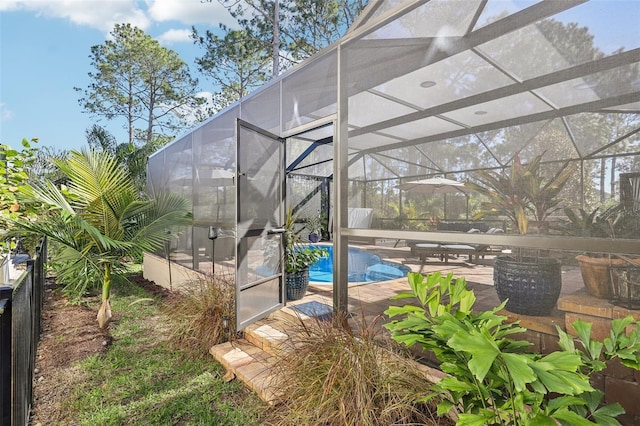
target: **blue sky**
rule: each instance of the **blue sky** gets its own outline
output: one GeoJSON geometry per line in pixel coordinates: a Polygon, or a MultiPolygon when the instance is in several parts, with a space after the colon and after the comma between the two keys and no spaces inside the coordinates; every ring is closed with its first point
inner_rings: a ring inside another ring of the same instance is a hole
{"type": "MultiPolygon", "coordinates": [[[[73,87],[86,88],[90,82],[88,73],[92,71],[89,55],[91,46],[104,43],[115,23],[128,22],[141,28],[148,34],[160,41],[162,45],[176,51],[188,65],[193,75],[199,78],[201,91],[212,91],[211,82],[197,74],[194,59],[203,53],[188,37],[192,25],[201,30],[215,30],[220,22],[232,24],[233,20],[217,1],[206,3],[196,0],[0,0],[0,142],[17,148],[22,139],[38,137],[41,145],[51,146],[57,149],[76,149],[86,145],[85,131],[96,121],[88,114],[83,113],[78,101],[80,95],[73,87]]],[[[126,140],[126,134],[120,122],[99,122],[121,141],[126,140]]]]}
{"type": "MultiPolygon", "coordinates": [[[[89,114],[83,113],[78,103],[79,94],[73,87],[86,88],[90,82],[87,74],[92,71],[89,58],[91,46],[103,43],[115,23],[128,22],[141,28],[167,48],[174,49],[189,66],[193,75],[200,80],[200,90],[207,92],[213,91],[212,83],[196,72],[194,59],[204,53],[188,38],[191,26],[196,26],[200,31],[217,29],[220,22],[233,26],[234,21],[217,0],[207,3],[200,0],[0,0],[0,143],[17,147],[23,138],[40,137],[40,144],[61,149],[79,148],[86,145],[85,131],[96,121],[89,114]]],[[[630,40],[628,47],[636,47],[640,36],[640,0],[598,0],[571,9],[555,17],[566,22],[577,20],[589,27],[598,46],[607,53],[619,48],[619,44],[610,45],[609,40],[630,40]],[[615,26],[610,25],[613,18],[617,22],[615,26]]],[[[115,135],[120,142],[126,140],[126,133],[119,122],[100,121],[102,125],[115,135]]],[[[498,0],[488,4],[503,7],[512,3],[518,9],[529,6],[534,0],[498,0]]]]}

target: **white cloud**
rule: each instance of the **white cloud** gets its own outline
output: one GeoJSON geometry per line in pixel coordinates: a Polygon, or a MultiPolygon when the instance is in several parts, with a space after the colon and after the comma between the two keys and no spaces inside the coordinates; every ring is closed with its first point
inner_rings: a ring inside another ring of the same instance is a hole
{"type": "Polygon", "coordinates": [[[208,102],[212,103],[213,101],[213,93],[208,91],[201,91],[203,92],[198,92],[195,96],[199,98],[203,98],[204,99],[208,102]]]}
{"type": "Polygon", "coordinates": [[[150,26],[150,21],[145,12],[138,7],[136,0],[98,1],[76,0],[1,0],[0,5],[0,11],[24,10],[33,12],[41,16],[56,18],[65,18],[76,24],[96,28],[106,33],[112,30],[115,23],[129,23],[144,30],[150,26]]]}
{"type": "Polygon", "coordinates": [[[238,25],[225,8],[216,0],[211,2],[207,2],[196,0],[183,1],[169,0],[147,0],[149,16],[155,21],[161,22],[168,21],[178,21],[188,25],[205,24],[215,27],[221,22],[229,26],[234,26],[238,25]]]}
{"type": "MultiPolygon", "coordinates": [[[[0,0],[0,12],[5,12],[21,10],[32,12],[40,16],[67,19],[75,24],[95,28],[107,34],[111,31],[116,23],[129,23],[146,31],[150,28],[153,22],[162,22],[177,21],[187,25],[205,24],[212,27],[217,27],[220,22],[231,27],[237,26],[236,22],[222,5],[216,0],[209,2],[198,0],[95,0],[0,0]]],[[[166,43],[190,41],[184,35],[186,30],[171,30],[163,34],[166,43]]]]}
{"type": "Polygon", "coordinates": [[[19,4],[20,2],[16,0],[4,0],[0,2],[0,11],[9,11],[18,10],[19,8],[19,4]]]}
{"type": "Polygon", "coordinates": [[[163,45],[170,45],[175,43],[188,42],[192,41],[189,37],[191,33],[191,30],[183,29],[171,29],[156,37],[155,38],[163,45]]]}
{"type": "Polygon", "coordinates": [[[0,103],[0,121],[9,121],[13,119],[14,115],[13,111],[12,111],[7,108],[5,103],[0,103]]]}

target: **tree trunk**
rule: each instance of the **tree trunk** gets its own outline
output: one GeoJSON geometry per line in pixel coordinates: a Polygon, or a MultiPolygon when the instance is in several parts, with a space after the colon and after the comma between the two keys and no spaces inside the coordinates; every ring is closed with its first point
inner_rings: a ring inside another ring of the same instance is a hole
{"type": "Polygon", "coordinates": [[[128,121],[129,143],[132,147],[134,143],[134,127],[133,122],[134,124],[133,101],[133,86],[131,81],[129,81],[129,88],[128,111],[128,121]]]}
{"type": "Polygon", "coordinates": [[[112,315],[109,299],[110,298],[111,276],[111,266],[108,262],[104,267],[104,272],[102,290],[102,303],[100,307],[97,315],[97,319],[99,327],[103,329],[107,327],[111,319],[112,315]]]}
{"type": "Polygon", "coordinates": [[[604,158],[602,158],[600,164],[600,202],[603,203],[605,202],[605,175],[606,163],[604,158]]]}
{"type": "Polygon", "coordinates": [[[617,165],[616,164],[616,158],[615,156],[611,158],[611,162],[610,181],[610,190],[611,198],[615,198],[616,190],[616,185],[615,174],[617,165]]]}
{"type": "Polygon", "coordinates": [[[145,145],[147,145],[151,142],[153,134],[153,123],[154,119],[153,115],[154,95],[152,95],[150,105],[148,117],[148,125],[146,133],[146,138],[145,145]]]}
{"type": "Polygon", "coordinates": [[[274,5],[273,29],[272,52],[272,59],[273,63],[272,74],[272,79],[279,75],[279,56],[280,36],[279,27],[280,23],[279,18],[279,0],[275,0],[274,5]]]}

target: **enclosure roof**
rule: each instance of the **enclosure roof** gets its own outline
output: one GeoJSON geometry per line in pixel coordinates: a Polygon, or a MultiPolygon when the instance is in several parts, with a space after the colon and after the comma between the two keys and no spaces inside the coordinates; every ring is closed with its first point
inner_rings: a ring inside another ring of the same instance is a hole
{"type": "MultiPolygon", "coordinates": [[[[239,107],[240,117],[283,136],[297,126],[338,112],[338,66],[343,67],[342,89],[348,93],[347,109],[350,162],[349,178],[371,180],[415,176],[427,176],[507,165],[518,151],[525,161],[528,156],[548,151],[546,160],[576,159],[585,160],[614,155],[631,156],[640,154],[640,2],[633,0],[602,1],[468,0],[373,0],[344,37],[339,41],[221,113],[239,107]],[[258,104],[262,102],[262,114],[248,113],[248,104],[258,104]],[[261,100],[280,95],[278,106],[261,100]],[[465,159],[451,159],[455,152],[465,153],[465,159]],[[266,109],[281,111],[278,118],[266,109]],[[373,173],[371,163],[379,165],[373,173]]],[[[296,162],[296,173],[330,175],[332,150],[320,144],[312,157],[289,159],[296,162]]]]}
{"type": "Polygon", "coordinates": [[[546,140],[553,130],[554,158],[588,159],[603,155],[637,154],[640,150],[638,135],[640,102],[640,3],[631,1],[454,1],[385,1],[372,3],[342,42],[347,50],[349,91],[349,148],[386,166],[386,177],[406,176],[408,172],[425,175],[477,168],[496,167],[509,163],[516,151],[525,151],[545,129],[546,140]],[[447,165],[442,146],[452,144],[465,151],[476,151],[483,160],[472,164],[447,165]],[[604,120],[624,122],[625,134],[598,135],[597,127],[604,120]]]}

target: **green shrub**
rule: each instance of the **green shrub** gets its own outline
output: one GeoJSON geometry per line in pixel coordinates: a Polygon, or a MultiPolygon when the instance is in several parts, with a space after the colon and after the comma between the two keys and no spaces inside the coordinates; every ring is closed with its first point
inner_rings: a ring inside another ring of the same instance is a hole
{"type": "Polygon", "coordinates": [[[423,349],[432,351],[441,363],[441,369],[449,375],[433,387],[433,392],[426,395],[424,401],[443,394],[445,398],[438,404],[438,415],[454,410],[459,413],[457,425],[554,425],[558,424],[583,425],[601,424],[616,425],[615,417],[625,412],[618,403],[600,407],[602,393],[590,386],[589,375],[602,370],[610,359],[618,357],[623,365],[640,370],[640,326],[631,317],[613,320],[611,335],[602,342],[590,339],[591,325],[579,320],[573,323],[578,336],[579,346],[575,345],[572,337],[557,327],[560,350],[546,355],[527,353],[529,343],[511,338],[512,334],[527,331],[516,322],[506,322],[507,318],[496,313],[504,308],[505,303],[489,311],[474,313],[472,309],[476,299],[474,293],[467,289],[464,278],[452,279],[452,274],[445,276],[437,273],[424,277],[416,272],[408,275],[411,291],[400,294],[393,299],[418,298],[419,306],[390,307],[385,313],[393,320],[384,326],[392,331],[392,338],[410,347],[418,343],[423,349]],[[632,324],[631,331],[625,335],[625,330],[632,324]]]}
{"type": "Polygon", "coordinates": [[[26,250],[33,255],[35,247],[41,239],[41,236],[25,236],[13,229],[12,221],[20,217],[32,219],[42,212],[43,208],[39,203],[29,203],[21,197],[21,191],[34,177],[29,175],[36,160],[37,149],[35,145],[38,141],[37,137],[30,140],[24,139],[21,142],[22,149],[17,150],[6,144],[0,144],[0,259],[16,248],[16,244],[20,241],[26,250]]]}
{"type": "Polygon", "coordinates": [[[329,254],[326,249],[307,245],[302,239],[300,233],[295,231],[294,226],[297,221],[297,217],[293,215],[292,209],[288,209],[285,222],[285,269],[287,274],[294,274],[302,271],[314,264],[321,258],[325,257],[329,254]]]}

